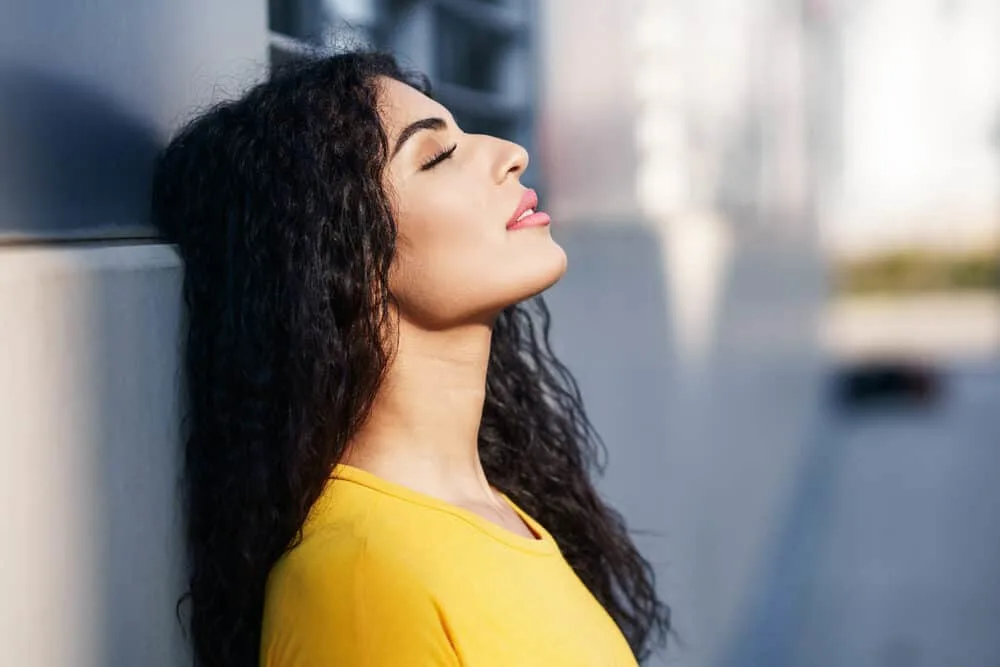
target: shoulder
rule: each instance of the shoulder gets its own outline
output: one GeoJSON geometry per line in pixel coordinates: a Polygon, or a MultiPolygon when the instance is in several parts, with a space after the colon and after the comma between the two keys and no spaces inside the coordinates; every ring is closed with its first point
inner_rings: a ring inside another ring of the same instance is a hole
{"type": "Polygon", "coordinates": [[[437,664],[452,665],[452,650],[441,622],[440,607],[426,578],[421,574],[426,570],[413,560],[414,550],[386,536],[377,514],[343,511],[312,524],[300,544],[289,550],[271,570],[265,593],[262,635],[263,664],[275,666],[333,664],[354,665],[437,664]],[[424,656],[438,656],[428,662],[424,656]]]}
{"type": "Polygon", "coordinates": [[[383,507],[384,501],[375,494],[362,498],[354,498],[355,489],[344,488],[339,490],[334,499],[324,497],[311,514],[300,542],[283,555],[273,568],[268,581],[268,596],[291,596],[301,599],[319,595],[328,601],[332,596],[353,598],[386,589],[399,593],[407,591],[417,592],[424,587],[420,573],[422,569],[414,556],[418,553],[407,530],[393,530],[392,509],[383,507]]]}

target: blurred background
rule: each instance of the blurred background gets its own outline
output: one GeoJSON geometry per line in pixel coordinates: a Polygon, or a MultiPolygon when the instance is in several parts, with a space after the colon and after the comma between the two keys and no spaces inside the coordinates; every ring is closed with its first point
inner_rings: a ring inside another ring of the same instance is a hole
{"type": "Polygon", "coordinates": [[[19,666],[185,665],[186,653],[173,611],[180,584],[177,495],[180,311],[180,262],[148,225],[149,160],[181,122],[212,101],[237,95],[277,62],[354,43],[389,48],[427,75],[464,130],[497,134],[525,144],[534,156],[528,173],[570,258],[570,273],[550,292],[556,347],[576,374],[609,453],[601,490],[626,515],[671,607],[680,639],[648,664],[693,667],[981,667],[1000,664],[1000,354],[1000,5],[995,0],[91,0],[13,0],[0,26],[0,504],[6,508],[6,540],[0,560],[0,643],[19,666]]]}

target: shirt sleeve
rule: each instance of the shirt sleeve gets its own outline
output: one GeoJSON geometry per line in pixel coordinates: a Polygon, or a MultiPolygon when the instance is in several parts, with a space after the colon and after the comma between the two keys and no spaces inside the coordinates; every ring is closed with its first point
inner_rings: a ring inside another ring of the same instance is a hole
{"type": "Polygon", "coordinates": [[[424,585],[402,565],[363,549],[347,561],[335,557],[322,563],[312,561],[287,563],[274,589],[269,592],[264,617],[260,667],[459,667],[460,662],[450,640],[440,608],[424,585]]]}

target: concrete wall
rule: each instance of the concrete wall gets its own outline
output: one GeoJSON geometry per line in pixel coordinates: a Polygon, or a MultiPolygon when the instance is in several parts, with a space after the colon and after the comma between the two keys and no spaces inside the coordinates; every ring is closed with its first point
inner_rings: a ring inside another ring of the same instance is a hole
{"type": "Polygon", "coordinates": [[[196,107],[238,92],[251,78],[266,72],[266,3],[236,0],[66,1],[44,0],[5,6],[0,29],[0,453],[0,498],[8,518],[0,560],[0,643],[10,664],[53,667],[164,666],[181,664],[184,653],[173,608],[180,590],[177,494],[179,262],[170,247],[157,244],[147,218],[150,160],[171,130],[196,107]]]}
{"type": "Polygon", "coordinates": [[[0,584],[6,592],[0,611],[0,635],[11,664],[98,667],[108,665],[178,665],[182,654],[173,607],[180,589],[177,499],[178,428],[177,353],[180,305],[178,261],[169,247],[153,245],[96,245],[84,248],[0,248],[0,310],[5,324],[0,332],[0,440],[4,457],[0,470],[0,502],[8,509],[0,584]]]}

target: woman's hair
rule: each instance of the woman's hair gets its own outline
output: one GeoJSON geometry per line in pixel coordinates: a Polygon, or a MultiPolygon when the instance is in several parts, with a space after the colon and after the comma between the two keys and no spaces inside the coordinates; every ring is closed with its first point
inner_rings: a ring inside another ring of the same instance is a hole
{"type": "MultiPolygon", "coordinates": [[[[243,667],[257,663],[266,577],[278,558],[300,539],[303,522],[349,442],[368,415],[392,354],[380,342],[394,315],[388,281],[397,235],[382,176],[387,160],[387,139],[379,117],[377,77],[391,77],[427,91],[426,82],[402,71],[390,55],[357,52],[327,57],[285,68],[235,101],[221,103],[183,128],[157,159],[152,200],[154,221],[179,251],[186,266],[183,289],[187,319],[184,489],[189,566],[187,600],[195,662],[206,667],[243,667]]],[[[587,419],[574,379],[552,353],[548,339],[549,315],[541,299],[508,308],[499,315],[493,334],[479,447],[488,479],[552,532],[569,563],[621,628],[640,657],[664,639],[669,627],[669,609],[657,599],[652,570],[631,541],[621,518],[600,500],[589,476],[602,445],[587,419]]]]}

